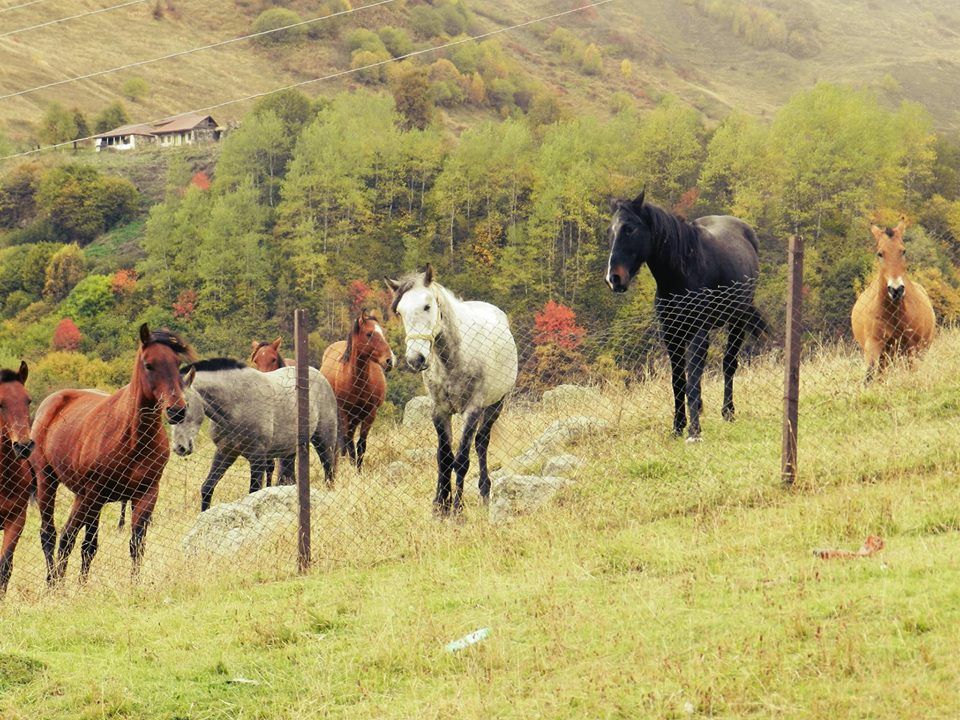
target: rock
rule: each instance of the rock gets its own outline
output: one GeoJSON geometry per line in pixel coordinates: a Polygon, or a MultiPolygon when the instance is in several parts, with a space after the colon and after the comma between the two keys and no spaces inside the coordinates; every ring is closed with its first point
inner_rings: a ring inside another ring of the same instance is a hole
{"type": "Polygon", "coordinates": [[[600,393],[596,388],[568,384],[564,384],[543,392],[541,404],[545,410],[560,411],[567,413],[588,410],[594,410],[602,405],[604,401],[600,393]]]}
{"type": "Polygon", "coordinates": [[[547,457],[568,443],[579,440],[587,436],[597,434],[609,429],[610,423],[595,417],[583,416],[575,416],[554,421],[543,433],[525,452],[514,460],[513,464],[514,468],[520,471],[529,471],[540,467],[547,457]]]}
{"type": "Polygon", "coordinates": [[[404,408],[402,423],[403,427],[411,427],[431,423],[434,404],[432,400],[429,396],[417,396],[408,401],[404,408]]]}
{"type": "Polygon", "coordinates": [[[435,464],[436,460],[437,452],[436,448],[418,448],[404,451],[405,458],[415,465],[430,464],[435,464]]]}
{"type": "Polygon", "coordinates": [[[401,461],[393,461],[385,468],[384,473],[388,479],[394,479],[408,474],[412,468],[408,463],[401,461]]]}
{"type": "Polygon", "coordinates": [[[570,477],[575,474],[585,463],[581,458],[571,454],[562,454],[549,458],[544,464],[542,472],[544,476],[570,477]]]}
{"type": "Polygon", "coordinates": [[[556,494],[559,490],[572,484],[570,479],[558,477],[543,477],[531,475],[505,474],[493,479],[489,507],[489,516],[492,523],[501,523],[517,516],[532,512],[546,505],[556,494]]]}
{"type": "MultiPolygon", "coordinates": [[[[297,487],[293,485],[266,488],[234,502],[215,505],[199,515],[193,526],[186,534],[180,544],[186,554],[208,553],[223,556],[232,556],[247,548],[253,548],[258,541],[297,524],[299,509],[297,487]]],[[[329,504],[328,493],[321,493],[311,488],[310,493],[312,513],[321,510],[329,504]]]]}

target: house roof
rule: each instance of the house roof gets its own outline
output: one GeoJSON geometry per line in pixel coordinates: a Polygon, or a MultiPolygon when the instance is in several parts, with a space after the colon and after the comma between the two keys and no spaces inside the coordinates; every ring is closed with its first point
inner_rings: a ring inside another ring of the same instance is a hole
{"type": "Polygon", "coordinates": [[[158,122],[147,124],[132,124],[124,125],[109,131],[95,135],[94,138],[104,138],[128,135],[157,136],[166,134],[190,131],[208,120],[216,126],[216,122],[210,115],[186,114],[158,122]]]}

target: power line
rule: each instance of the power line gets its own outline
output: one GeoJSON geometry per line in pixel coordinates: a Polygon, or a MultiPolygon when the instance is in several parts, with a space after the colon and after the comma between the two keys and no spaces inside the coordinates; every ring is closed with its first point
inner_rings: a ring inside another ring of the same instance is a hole
{"type": "Polygon", "coordinates": [[[347,15],[366,9],[389,4],[397,0],[380,0],[376,2],[283,26],[221,41],[149,59],[132,62],[124,65],[52,82],[31,88],[6,94],[0,96],[0,100],[3,100],[78,81],[85,80],[121,71],[187,55],[270,34],[340,16],[347,15]]]}
{"type": "MultiPolygon", "coordinates": [[[[256,99],[288,90],[357,73],[403,60],[449,48],[469,42],[480,40],[540,23],[581,12],[608,4],[615,0],[597,0],[591,3],[483,33],[454,40],[435,46],[410,52],[400,56],[379,61],[299,82],[262,92],[183,112],[148,122],[142,124],[150,124],[171,120],[193,114],[204,113],[231,105],[256,99]]],[[[18,158],[94,139],[92,135],[0,157],[0,161],[18,158]]]]}
{"type": "Polygon", "coordinates": [[[0,38],[8,37],[17,34],[30,31],[80,18],[99,14],[141,3],[147,2],[147,0],[129,0],[123,3],[56,19],[6,32],[0,34],[0,38]]]}
{"type": "Polygon", "coordinates": [[[48,1],[49,0],[29,0],[31,1],[1,8],[0,9],[0,14],[10,11],[34,5],[40,3],[48,1]]]}

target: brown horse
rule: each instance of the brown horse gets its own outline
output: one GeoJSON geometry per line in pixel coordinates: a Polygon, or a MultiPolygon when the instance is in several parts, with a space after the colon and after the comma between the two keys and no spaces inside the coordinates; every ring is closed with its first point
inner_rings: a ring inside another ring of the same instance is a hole
{"type": "Polygon", "coordinates": [[[286,366],[293,367],[297,366],[295,360],[283,357],[280,352],[280,348],[282,341],[282,337],[279,337],[271,343],[264,341],[252,341],[252,352],[250,357],[250,361],[252,365],[262,372],[270,372],[286,366]]]}
{"type": "Polygon", "coordinates": [[[0,599],[5,594],[13,566],[13,555],[25,524],[29,499],[34,487],[28,460],[35,443],[30,439],[29,396],[24,386],[29,371],[26,362],[22,362],[18,371],[0,369],[0,524],[3,528],[2,552],[0,556],[0,599]]]}
{"type": "Polygon", "coordinates": [[[883,370],[888,362],[896,355],[914,355],[929,345],[935,335],[936,321],[930,300],[924,288],[906,277],[906,264],[903,234],[906,224],[902,219],[896,228],[883,230],[874,225],[870,229],[876,241],[876,250],[879,261],[879,272],[876,278],[859,296],[852,311],[851,319],[854,335],[864,354],[868,367],[867,382],[883,370]]]}
{"type": "Polygon", "coordinates": [[[61,581],[81,526],[86,530],[81,548],[81,580],[85,579],[97,550],[100,513],[106,502],[130,501],[132,506],[130,552],[134,577],[138,572],[144,549],[145,534],[157,501],[160,478],[169,457],[169,441],[163,425],[163,410],[172,424],[180,423],[187,413],[183,390],[193,381],[193,371],[181,379],[179,361],[193,359],[192,349],[182,340],[168,331],[151,332],[145,323],[139,333],[140,345],[133,368],[130,383],[111,395],[91,390],[62,390],[47,397],[39,408],[32,428],[36,447],[30,460],[37,477],[37,498],[41,519],[41,544],[46,559],[48,584],[61,581]],[[61,535],[55,564],[53,559],[56,540],[54,514],[56,490],[61,483],[75,494],[72,508],[61,535]]]}
{"type": "Polygon", "coordinates": [[[384,372],[392,369],[395,363],[395,357],[376,318],[363,309],[346,340],[333,343],[325,350],[320,370],[333,388],[338,403],[341,450],[341,454],[348,453],[358,470],[362,467],[368,433],[386,396],[386,378],[384,372]],[[359,437],[354,447],[354,436],[359,426],[359,437]]]}

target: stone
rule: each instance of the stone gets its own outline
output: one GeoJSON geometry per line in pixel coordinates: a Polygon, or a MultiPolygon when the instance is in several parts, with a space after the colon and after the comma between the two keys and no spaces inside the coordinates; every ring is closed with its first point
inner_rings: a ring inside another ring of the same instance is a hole
{"type": "Polygon", "coordinates": [[[493,479],[489,507],[489,518],[492,523],[498,524],[519,516],[533,512],[543,507],[562,489],[572,484],[570,479],[558,477],[544,477],[533,475],[503,474],[493,479]]]}
{"type": "Polygon", "coordinates": [[[412,468],[408,463],[399,460],[391,462],[385,469],[384,473],[387,479],[394,479],[405,475],[411,472],[412,468]]]}
{"type": "Polygon", "coordinates": [[[543,409],[553,411],[561,411],[567,413],[588,410],[594,410],[603,405],[604,400],[597,388],[568,384],[564,384],[543,392],[541,403],[543,409]]]}
{"type": "Polygon", "coordinates": [[[429,396],[416,396],[408,401],[404,408],[402,423],[403,427],[413,427],[425,424],[431,424],[434,404],[432,400],[429,396]]]}
{"type": "Polygon", "coordinates": [[[543,465],[542,473],[546,476],[569,477],[575,474],[585,464],[583,460],[576,455],[568,454],[561,454],[549,458],[543,465]]]}
{"type": "Polygon", "coordinates": [[[611,424],[606,421],[595,417],[585,416],[574,416],[554,421],[543,433],[526,451],[515,459],[512,465],[518,471],[525,472],[540,468],[547,458],[567,444],[591,435],[599,434],[609,429],[611,424]]]}
{"type": "Polygon", "coordinates": [[[404,456],[408,461],[415,465],[431,464],[436,465],[436,460],[437,452],[436,448],[417,448],[405,451],[404,456]]]}

